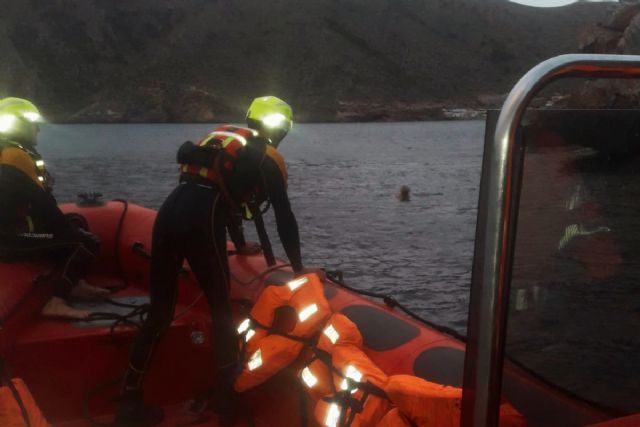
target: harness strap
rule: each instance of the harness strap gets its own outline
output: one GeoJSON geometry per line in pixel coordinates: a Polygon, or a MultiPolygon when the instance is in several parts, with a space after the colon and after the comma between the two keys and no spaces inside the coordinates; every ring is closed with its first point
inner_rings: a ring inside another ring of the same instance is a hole
{"type": "Polygon", "coordinates": [[[251,202],[248,206],[252,213],[256,227],[257,232],[264,256],[268,266],[269,267],[276,265],[276,261],[270,241],[265,227],[263,218],[262,213],[258,205],[251,202]]]}

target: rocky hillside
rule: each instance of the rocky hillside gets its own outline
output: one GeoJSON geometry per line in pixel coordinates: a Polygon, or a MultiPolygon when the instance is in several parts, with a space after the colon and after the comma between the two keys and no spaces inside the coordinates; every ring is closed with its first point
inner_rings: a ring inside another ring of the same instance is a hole
{"type": "Polygon", "coordinates": [[[421,119],[441,116],[443,108],[494,106],[524,71],[549,56],[577,51],[578,36],[587,25],[604,20],[608,6],[601,3],[581,3],[558,9],[535,9],[498,0],[186,0],[133,0],[127,1],[77,0],[5,0],[0,18],[0,94],[30,97],[41,105],[49,117],[61,121],[92,122],[116,121],[189,122],[240,119],[251,97],[268,93],[278,95],[292,103],[300,121],[421,119]]]}
{"type": "MultiPolygon", "coordinates": [[[[592,25],[584,31],[580,39],[580,50],[585,53],[602,53],[636,55],[640,55],[640,0],[625,0],[602,21],[592,25]]],[[[571,106],[588,107],[637,108],[640,103],[640,84],[635,80],[629,80],[607,81],[598,80],[591,82],[587,82],[569,94],[565,103],[571,106]]]]}

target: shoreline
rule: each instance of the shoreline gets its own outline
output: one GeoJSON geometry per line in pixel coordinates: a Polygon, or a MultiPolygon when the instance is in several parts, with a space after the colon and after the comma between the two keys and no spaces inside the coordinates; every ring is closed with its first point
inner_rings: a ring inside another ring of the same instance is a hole
{"type": "MultiPolygon", "coordinates": [[[[401,112],[397,110],[387,111],[366,112],[340,111],[333,114],[300,114],[301,118],[294,119],[294,123],[307,124],[316,124],[325,123],[330,124],[353,123],[388,123],[405,122],[450,121],[484,120],[487,111],[493,107],[481,108],[445,108],[430,112],[418,111],[401,112]]],[[[136,115],[126,120],[121,114],[107,114],[105,115],[96,115],[67,118],[52,116],[48,123],[55,124],[196,124],[219,123],[244,123],[244,115],[222,114],[204,118],[192,117],[161,119],[152,116],[136,115]]]]}

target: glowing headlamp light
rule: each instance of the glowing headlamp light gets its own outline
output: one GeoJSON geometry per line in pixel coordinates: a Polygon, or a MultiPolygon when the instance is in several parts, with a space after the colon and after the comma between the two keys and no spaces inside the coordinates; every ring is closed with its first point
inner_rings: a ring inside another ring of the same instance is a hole
{"type": "Polygon", "coordinates": [[[16,119],[17,118],[13,115],[10,114],[0,115],[0,133],[4,133],[7,132],[12,129],[15,123],[16,119]]]}
{"type": "Polygon", "coordinates": [[[274,128],[278,127],[284,123],[287,119],[286,118],[283,114],[278,113],[274,113],[265,116],[261,120],[264,125],[269,128],[274,128]]]}
{"type": "Polygon", "coordinates": [[[36,122],[41,120],[41,115],[37,113],[33,112],[26,112],[22,114],[24,118],[31,122],[36,122]]]}

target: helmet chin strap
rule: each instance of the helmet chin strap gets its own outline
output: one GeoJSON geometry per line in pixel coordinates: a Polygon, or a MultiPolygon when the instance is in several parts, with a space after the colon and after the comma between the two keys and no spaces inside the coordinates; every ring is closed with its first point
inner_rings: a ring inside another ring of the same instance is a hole
{"type": "Polygon", "coordinates": [[[268,138],[268,140],[270,144],[271,145],[275,148],[277,148],[281,141],[282,140],[279,140],[275,142],[272,139],[268,138]]]}
{"type": "Polygon", "coordinates": [[[265,138],[272,147],[277,148],[288,132],[284,132],[273,129],[268,129],[263,125],[249,122],[248,124],[250,128],[255,130],[259,133],[261,137],[265,138]]]}
{"type": "Polygon", "coordinates": [[[286,137],[287,133],[287,132],[280,130],[276,130],[271,132],[267,132],[269,143],[276,148],[277,148],[281,141],[286,137]]]}

